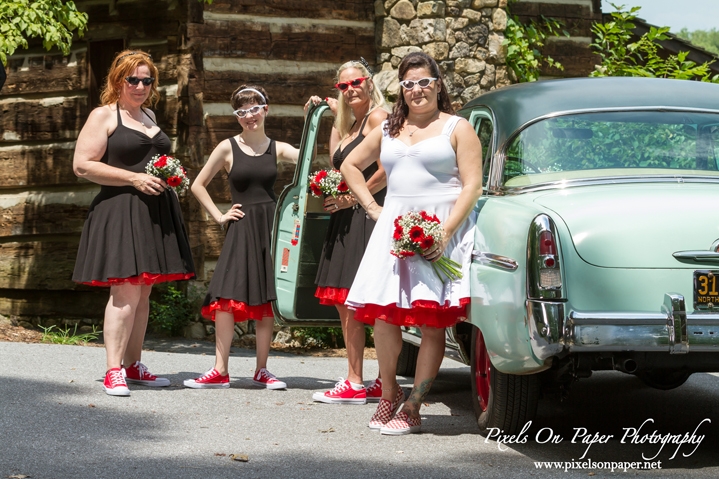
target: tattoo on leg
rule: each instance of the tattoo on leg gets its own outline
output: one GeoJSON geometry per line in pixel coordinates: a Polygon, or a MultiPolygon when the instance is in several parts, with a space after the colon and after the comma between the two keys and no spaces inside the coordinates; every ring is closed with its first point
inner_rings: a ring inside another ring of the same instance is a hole
{"type": "Polygon", "coordinates": [[[423,381],[418,385],[413,388],[402,409],[406,413],[410,416],[415,416],[419,415],[419,410],[423,401],[426,397],[430,389],[435,378],[433,377],[423,381]]]}

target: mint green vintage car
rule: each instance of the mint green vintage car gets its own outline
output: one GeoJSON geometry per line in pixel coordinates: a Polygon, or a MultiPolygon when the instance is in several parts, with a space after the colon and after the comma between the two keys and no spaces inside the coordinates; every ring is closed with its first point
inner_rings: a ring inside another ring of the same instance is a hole
{"type": "MultiPolygon", "coordinates": [[[[629,78],[559,80],[516,85],[489,92],[467,104],[459,113],[472,123],[482,143],[484,193],[476,205],[478,216],[471,275],[472,295],[469,320],[447,330],[447,354],[471,366],[472,397],[480,431],[486,434],[492,427],[513,435],[533,418],[542,392],[564,392],[573,381],[590,376],[594,370],[616,370],[635,375],[649,386],[667,390],[682,385],[693,372],[719,371],[719,207],[719,118],[719,85],[688,81],[629,78]]],[[[337,319],[335,308],[323,306],[314,298],[314,277],[329,217],[307,191],[307,178],[313,167],[314,151],[327,106],[322,104],[309,112],[294,183],[285,189],[279,201],[275,226],[275,261],[278,297],[275,307],[276,318],[289,325],[330,325],[337,319]]],[[[420,340],[419,332],[407,328],[397,373],[411,376],[420,340]]],[[[326,142],[327,131],[318,138],[326,142]]]]}

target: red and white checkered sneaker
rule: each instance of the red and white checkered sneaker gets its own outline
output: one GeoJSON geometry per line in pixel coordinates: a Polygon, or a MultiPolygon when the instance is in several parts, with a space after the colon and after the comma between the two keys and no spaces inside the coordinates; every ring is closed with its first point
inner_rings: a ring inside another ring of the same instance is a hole
{"type": "Polygon", "coordinates": [[[108,395],[117,396],[130,396],[130,391],[126,383],[120,368],[113,368],[108,370],[104,379],[103,388],[108,395]]]}
{"type": "Polygon", "coordinates": [[[404,393],[400,387],[398,387],[398,392],[393,402],[385,399],[381,399],[376,410],[371,419],[368,426],[372,430],[379,430],[392,419],[396,412],[404,401],[404,393]]]}
{"type": "Polygon", "coordinates": [[[139,361],[137,361],[129,367],[123,369],[123,375],[128,383],[154,387],[163,387],[171,385],[169,379],[156,377],[148,371],[147,367],[139,361]]]}
{"type": "Polygon", "coordinates": [[[273,390],[278,389],[284,389],[288,387],[285,382],[279,380],[265,368],[260,368],[255,374],[253,379],[253,383],[258,386],[273,390]]]}
{"type": "Polygon", "coordinates": [[[378,379],[373,380],[370,384],[366,389],[367,402],[379,402],[381,398],[382,394],[382,382],[380,378],[376,378],[378,379]]]}
{"type": "Polygon", "coordinates": [[[325,392],[315,392],[313,395],[313,400],[320,402],[332,404],[366,404],[367,400],[366,395],[366,389],[355,390],[351,385],[349,381],[340,377],[334,388],[325,392]]]}
{"type": "Polygon", "coordinates": [[[414,433],[419,433],[421,430],[421,418],[410,418],[404,411],[400,411],[395,417],[381,428],[380,433],[384,435],[404,435],[414,433]]]}
{"type": "Polygon", "coordinates": [[[204,375],[196,379],[188,379],[183,382],[184,386],[187,387],[197,389],[220,389],[229,388],[229,375],[222,376],[217,370],[213,368],[205,373],[204,375]]]}

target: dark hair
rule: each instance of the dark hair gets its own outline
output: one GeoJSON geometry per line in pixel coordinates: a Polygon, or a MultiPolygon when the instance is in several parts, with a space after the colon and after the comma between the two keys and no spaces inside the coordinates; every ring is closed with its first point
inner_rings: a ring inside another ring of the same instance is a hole
{"type": "MultiPolygon", "coordinates": [[[[418,68],[424,68],[428,70],[432,76],[437,78],[440,86],[438,94],[438,107],[441,112],[448,113],[453,115],[455,112],[453,107],[438,65],[432,57],[423,52],[413,52],[405,56],[401,62],[398,70],[399,80],[402,81],[408,70],[418,68]]],[[[388,116],[385,131],[392,137],[397,137],[403,126],[409,112],[409,108],[404,98],[404,92],[400,91],[399,98],[393,108],[392,113],[388,116]]],[[[400,90],[404,88],[400,86],[400,90]]]]}
{"type": "Polygon", "coordinates": [[[238,87],[232,94],[230,101],[233,110],[237,110],[244,104],[255,102],[261,105],[269,105],[269,99],[267,93],[261,86],[244,84],[238,87]],[[261,95],[256,92],[251,90],[255,90],[260,91],[261,95]]]}

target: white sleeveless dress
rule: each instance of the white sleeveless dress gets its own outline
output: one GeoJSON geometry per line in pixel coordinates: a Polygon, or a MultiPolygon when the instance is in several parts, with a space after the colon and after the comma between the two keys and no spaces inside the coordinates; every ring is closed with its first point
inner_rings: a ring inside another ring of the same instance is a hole
{"type": "Polygon", "coordinates": [[[443,223],[448,218],[462,189],[455,153],[449,137],[459,121],[467,121],[453,115],[447,121],[441,134],[408,147],[399,139],[390,137],[385,130],[386,121],[382,124],[383,134],[380,159],[387,175],[387,193],[383,210],[375,226],[345,304],[355,311],[355,319],[372,325],[376,318],[396,325],[446,327],[466,319],[465,305],[470,301],[469,272],[477,213],[472,213],[451,239],[444,255],[462,265],[463,278],[452,282],[443,275],[444,285],[428,261],[418,255],[403,260],[390,255],[395,218],[408,212],[425,210],[430,214],[436,214],[443,223]]]}

